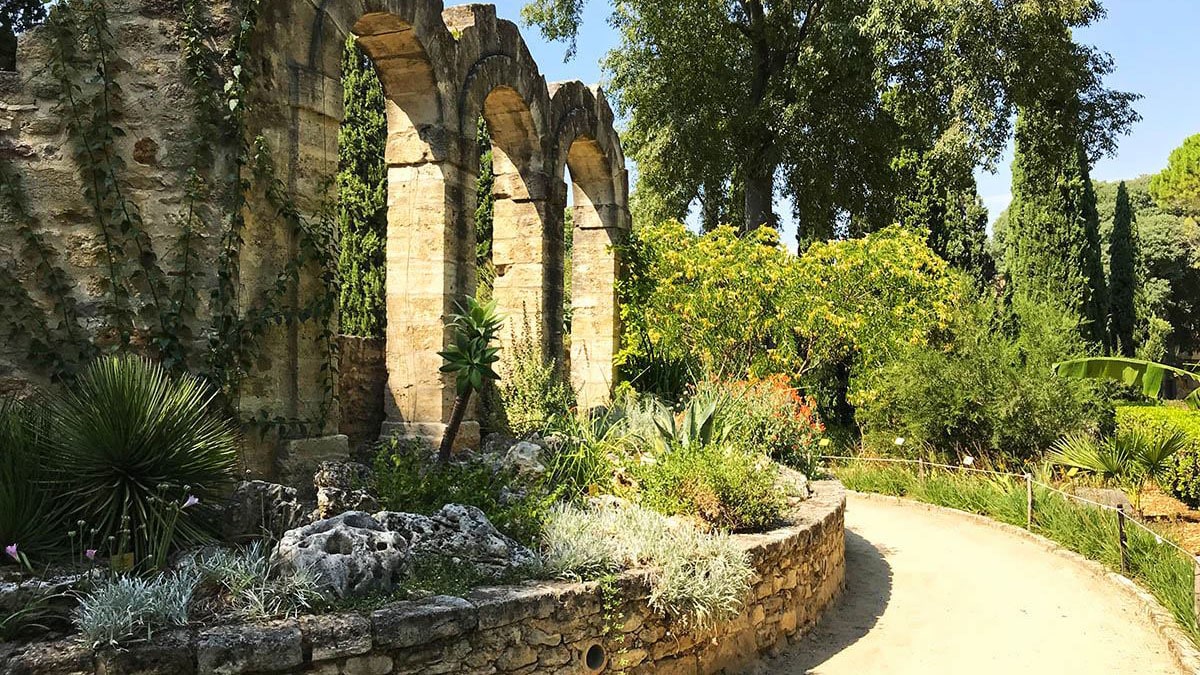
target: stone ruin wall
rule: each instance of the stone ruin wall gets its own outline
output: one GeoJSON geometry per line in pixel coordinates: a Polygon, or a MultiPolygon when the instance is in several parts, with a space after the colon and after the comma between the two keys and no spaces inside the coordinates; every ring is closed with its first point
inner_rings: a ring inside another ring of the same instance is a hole
{"type": "MultiPolygon", "coordinates": [[[[568,362],[583,406],[603,403],[613,382],[612,358],[620,338],[613,284],[619,269],[613,248],[630,226],[625,165],[609,106],[601,93],[578,82],[546,84],[514,24],[497,18],[491,5],[444,7],[436,0],[263,0],[250,51],[247,136],[262,138],[281,182],[301,215],[315,220],[331,200],[342,106],[340,64],[345,36],[353,34],[375,63],[387,97],[388,140],[387,326],[384,344],[383,431],[439,438],[453,403],[453,383],[437,372],[448,337],[447,317],[475,287],[474,210],[479,151],[475,137],[476,119],[483,115],[492,131],[496,179],[493,257],[498,271],[494,294],[513,327],[525,316],[538,327],[544,352],[568,362]],[[563,336],[563,219],[568,190],[574,193],[573,335],[563,336]]],[[[171,254],[189,206],[185,188],[194,153],[195,98],[181,55],[183,21],[179,3],[162,0],[108,0],[108,17],[120,60],[111,65],[121,89],[118,123],[126,132],[116,143],[123,194],[138,210],[169,279],[171,254]]],[[[114,342],[104,309],[105,249],[64,122],[63,92],[50,72],[52,42],[43,27],[21,36],[16,73],[0,73],[0,162],[19,177],[35,226],[58,254],[59,264],[72,280],[82,326],[101,346],[114,342]]],[[[315,420],[329,399],[324,367],[328,360],[315,324],[291,324],[266,331],[259,354],[240,390],[239,407],[246,415],[315,420]]],[[[299,246],[258,184],[250,182],[239,258],[238,303],[244,309],[266,295],[299,246]]],[[[246,469],[254,476],[277,476],[347,450],[334,413],[306,432],[247,433],[246,469]]],[[[36,301],[47,301],[14,229],[15,216],[0,210],[0,264],[13,271],[36,301]]],[[[0,345],[0,390],[20,393],[45,382],[14,342],[0,345]]],[[[201,269],[197,325],[206,325],[221,231],[210,227],[198,247],[201,269]]],[[[223,38],[236,30],[236,9],[226,1],[212,4],[212,18],[223,38]]],[[[318,272],[305,268],[290,296],[299,306],[319,285],[318,272]]],[[[359,400],[379,385],[356,375],[350,385],[359,393],[350,409],[375,411],[375,402],[359,400]]],[[[215,197],[193,205],[212,224],[229,220],[215,197]]],[[[230,167],[235,150],[214,143],[215,174],[230,167]]],[[[359,420],[346,420],[357,437],[371,434],[359,420]]],[[[468,420],[467,438],[479,428],[468,420]]],[[[207,335],[194,338],[202,349],[207,335]]]]}
{"type": "MultiPolygon", "coordinates": [[[[334,613],[275,621],[166,632],[126,650],[95,653],[71,641],[31,646],[9,657],[8,671],[16,675],[133,673],[173,675],[255,673],[310,673],[358,675],[509,674],[549,673],[567,675],[610,673],[677,675],[741,672],[763,655],[776,652],[814,626],[842,590],[845,582],[844,489],[835,481],[814,482],[815,495],[798,506],[791,525],[762,534],[734,535],[750,554],[755,573],[746,605],[738,617],[704,630],[691,630],[649,608],[645,571],[627,572],[606,589],[597,583],[531,582],[523,585],[479,589],[462,598],[439,596],[420,601],[397,601],[370,612],[334,613]]],[[[6,666],[0,653],[0,671],[6,666]]]]}

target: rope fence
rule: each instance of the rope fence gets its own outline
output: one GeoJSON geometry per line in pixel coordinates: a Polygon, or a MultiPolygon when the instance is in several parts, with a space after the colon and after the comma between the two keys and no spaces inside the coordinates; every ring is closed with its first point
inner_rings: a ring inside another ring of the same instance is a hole
{"type": "Polygon", "coordinates": [[[896,464],[917,465],[920,475],[924,477],[927,470],[936,468],[971,473],[985,474],[1023,480],[1026,487],[1026,529],[1032,532],[1034,528],[1035,514],[1035,486],[1058,494],[1070,500],[1101,509],[1115,512],[1117,517],[1117,536],[1121,562],[1121,572],[1125,577],[1130,577],[1130,560],[1126,527],[1131,524],[1153,536],[1157,544],[1175,549],[1192,562],[1194,582],[1193,587],[1193,605],[1196,617],[1200,618],[1200,558],[1160,534],[1138,518],[1127,513],[1123,505],[1114,506],[1098,502],[1066,491],[1035,479],[1031,473],[1023,474],[932,462],[918,459],[861,457],[830,455],[822,455],[820,459],[838,461],[892,463],[896,464]]]}

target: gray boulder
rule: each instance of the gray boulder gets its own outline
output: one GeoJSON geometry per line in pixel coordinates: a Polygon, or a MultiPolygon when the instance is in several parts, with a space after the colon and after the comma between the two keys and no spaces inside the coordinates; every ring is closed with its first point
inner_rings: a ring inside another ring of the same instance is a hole
{"type": "Polygon", "coordinates": [[[412,557],[440,557],[472,565],[480,571],[496,574],[515,568],[528,567],[536,562],[533,552],[498,531],[490,522],[482,511],[476,507],[457,504],[448,504],[431,516],[392,512],[380,512],[374,516],[390,530],[400,534],[407,539],[412,557]]]}
{"type": "Polygon", "coordinates": [[[534,553],[498,531],[478,508],[450,503],[431,516],[400,512],[381,511],[372,516],[362,512],[349,512],[286,532],[275,550],[274,558],[286,572],[306,568],[316,575],[323,594],[330,598],[355,597],[394,590],[408,578],[414,564],[423,559],[446,559],[471,566],[489,576],[496,576],[510,569],[530,567],[537,561],[534,553]]]}
{"type": "Polygon", "coordinates": [[[314,474],[313,481],[316,492],[317,505],[313,515],[314,520],[329,518],[347,511],[372,512],[380,507],[378,500],[370,489],[372,473],[370,468],[360,463],[347,461],[327,461],[321,463],[314,474]]]}
{"type": "Polygon", "coordinates": [[[351,511],[285,532],[275,549],[274,560],[285,573],[307,568],[317,577],[322,594],[329,598],[359,597],[372,594],[392,591],[406,574],[409,558],[409,546],[404,537],[387,529],[368,513],[351,511]]]}
{"type": "Polygon", "coordinates": [[[307,509],[299,501],[296,489],[284,485],[257,480],[239,482],[227,503],[221,506],[220,520],[224,539],[228,541],[242,541],[264,537],[277,538],[287,531],[304,523],[307,509]]]}

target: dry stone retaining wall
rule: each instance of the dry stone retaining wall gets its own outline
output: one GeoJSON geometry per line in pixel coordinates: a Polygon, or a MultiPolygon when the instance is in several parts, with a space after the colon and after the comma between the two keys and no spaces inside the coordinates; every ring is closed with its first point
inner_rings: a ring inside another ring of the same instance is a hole
{"type": "Polygon", "coordinates": [[[648,608],[645,571],[622,574],[612,584],[555,582],[480,589],[463,598],[440,596],[421,601],[396,602],[369,613],[344,613],[168,633],[124,651],[95,656],[85,647],[60,643],[32,648],[10,659],[6,673],[158,673],[173,675],[228,673],[318,673],[360,675],[456,673],[652,673],[661,675],[735,672],[813,626],[844,586],[844,490],[837,482],[814,482],[815,496],[796,509],[790,525],[763,534],[737,535],[751,555],[756,573],[751,597],[739,617],[707,630],[691,631],[648,608]]]}

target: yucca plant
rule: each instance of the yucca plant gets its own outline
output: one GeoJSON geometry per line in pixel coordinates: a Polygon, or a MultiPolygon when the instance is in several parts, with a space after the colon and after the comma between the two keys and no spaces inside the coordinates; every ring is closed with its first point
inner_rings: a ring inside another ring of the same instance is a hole
{"type": "Polygon", "coordinates": [[[472,394],[481,390],[485,381],[498,381],[500,377],[491,366],[498,361],[499,347],[492,347],[503,320],[497,313],[495,300],[481,304],[475,297],[468,296],[465,300],[461,313],[452,316],[453,341],[447,350],[439,353],[446,362],[439,371],[456,375],[456,397],[449,422],[439,449],[439,461],[444,462],[448,460],[472,394]]]}
{"type": "Polygon", "coordinates": [[[1135,510],[1140,512],[1141,495],[1147,481],[1160,481],[1168,473],[1171,459],[1176,453],[1190,445],[1191,440],[1182,430],[1177,430],[1151,435],[1138,430],[1121,430],[1114,436],[1100,439],[1087,435],[1078,434],[1066,436],[1057,442],[1047,457],[1050,462],[1073,471],[1095,476],[1106,482],[1119,485],[1126,491],[1135,510]]]}
{"type": "Polygon", "coordinates": [[[78,379],[50,401],[52,432],[48,435],[49,463],[53,466],[71,519],[94,532],[96,545],[109,555],[143,565],[162,561],[166,551],[207,539],[205,514],[236,475],[236,432],[231,420],[214,412],[212,402],[217,392],[190,374],[172,378],[162,366],[136,356],[102,358],[83,370],[78,379]]]}
{"type": "MultiPolygon", "coordinates": [[[[45,437],[46,418],[39,407],[14,400],[2,400],[0,404],[0,547],[16,546],[16,550],[28,556],[35,556],[52,548],[55,544],[65,541],[65,533],[61,526],[61,511],[51,490],[45,461],[41,454],[41,444],[45,437]]],[[[0,562],[13,562],[9,559],[0,562]]]]}

